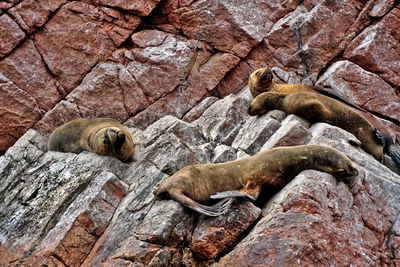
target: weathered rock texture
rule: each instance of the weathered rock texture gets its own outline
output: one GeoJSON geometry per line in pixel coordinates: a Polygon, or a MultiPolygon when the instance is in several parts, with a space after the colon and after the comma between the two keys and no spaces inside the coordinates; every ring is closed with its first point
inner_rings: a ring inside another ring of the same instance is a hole
{"type": "Polygon", "coordinates": [[[250,117],[244,112],[251,99],[246,87],[242,94],[228,96],[212,104],[197,120],[189,123],[172,116],[165,116],[145,129],[129,128],[135,142],[134,162],[127,164],[116,159],[87,152],[78,154],[54,152],[45,152],[46,139],[34,130],[30,130],[13,145],[0,160],[0,264],[15,266],[129,266],[194,266],[198,264],[220,266],[290,266],[294,265],[367,266],[394,266],[400,263],[400,223],[398,219],[400,212],[400,177],[355,145],[360,143],[354,136],[336,127],[321,123],[312,125],[298,117],[277,110],[260,117],[250,117]],[[157,198],[152,193],[157,184],[184,166],[199,163],[221,162],[246,157],[278,145],[296,145],[309,143],[335,147],[348,155],[356,164],[360,174],[349,184],[338,181],[331,175],[313,170],[307,170],[299,174],[292,182],[279,192],[266,188],[256,203],[240,200],[235,201],[226,215],[215,217],[203,217],[174,201],[157,198]]]}
{"type": "Polygon", "coordinates": [[[399,94],[400,56],[400,7],[394,0],[328,1],[226,1],[149,0],[131,1],[68,1],[64,0],[42,1],[0,1],[0,151],[4,152],[31,127],[45,137],[56,127],[73,118],[100,116],[110,116],[129,126],[143,129],[167,114],[190,121],[197,119],[216,99],[237,92],[245,86],[249,74],[255,69],[267,65],[274,67],[277,81],[324,85],[383,118],[394,136],[399,142],[400,108],[399,94]]]}
{"type": "MultiPolygon", "coordinates": [[[[0,265],[23,266],[167,266],[222,265],[287,266],[291,265],[368,266],[400,266],[400,221],[400,177],[347,141],[357,142],[354,136],[327,124],[311,124],[299,118],[275,110],[259,118],[249,117],[246,112],[250,97],[245,87],[249,74],[258,67],[273,66],[276,82],[313,84],[326,87],[375,114],[386,124],[396,142],[400,142],[400,68],[400,5],[394,0],[327,1],[319,0],[260,1],[158,0],[123,1],[10,0],[0,2],[0,153],[0,189],[0,265]],[[358,166],[360,174],[351,184],[345,184],[324,173],[310,170],[302,173],[280,192],[265,191],[256,203],[238,201],[227,215],[217,218],[200,217],[174,201],[155,198],[151,192],[159,182],[188,164],[226,161],[249,156],[272,147],[309,143],[332,146],[348,154],[358,166]],[[133,164],[125,164],[115,159],[84,152],[78,155],[46,152],[46,137],[58,126],[73,119],[94,116],[115,118],[129,128],[136,144],[133,164]],[[228,95],[243,90],[239,95],[228,95]]],[[[394,170],[393,162],[386,158],[384,162],[394,170]]]]}

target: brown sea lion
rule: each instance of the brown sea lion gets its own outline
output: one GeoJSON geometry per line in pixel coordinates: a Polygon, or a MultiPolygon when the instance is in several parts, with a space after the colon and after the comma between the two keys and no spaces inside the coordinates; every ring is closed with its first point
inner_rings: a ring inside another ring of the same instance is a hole
{"type": "Polygon", "coordinates": [[[129,161],[133,154],[134,146],[131,134],[116,120],[109,118],[84,118],[71,121],[55,129],[48,139],[48,150],[53,151],[70,152],[79,153],[84,150],[90,151],[102,155],[108,155],[113,156],[123,161],[129,161]]]}
{"type": "Polygon", "coordinates": [[[244,159],[216,164],[201,164],[184,167],[173,175],[162,182],[154,191],[154,195],[163,195],[167,193],[171,198],[185,206],[209,216],[217,216],[223,214],[234,197],[246,197],[253,201],[257,199],[263,186],[282,187],[294,178],[297,174],[306,169],[313,169],[329,173],[336,177],[348,181],[359,173],[348,157],[337,150],[329,147],[314,145],[303,145],[299,146],[274,148],[244,159]],[[211,199],[220,199],[225,198],[213,206],[202,205],[210,203],[211,199]]]}
{"type": "MultiPolygon", "coordinates": [[[[320,94],[342,102],[351,108],[355,112],[362,116],[374,126],[375,130],[375,135],[383,146],[384,152],[390,156],[400,168],[400,149],[395,144],[389,132],[384,124],[378,119],[370,113],[347,100],[335,93],[320,87],[312,86],[308,86],[300,84],[278,84],[273,81],[273,74],[270,68],[267,67],[258,69],[250,75],[248,84],[250,92],[253,98],[257,97],[260,94],[266,92],[272,92],[290,94],[304,92],[320,94]]],[[[339,125],[335,125],[340,127],[339,125]]]]}
{"type": "Polygon", "coordinates": [[[374,156],[378,160],[382,160],[383,150],[383,146],[376,136],[376,129],[371,123],[358,113],[346,105],[336,100],[323,95],[312,93],[304,93],[286,94],[270,92],[266,92],[259,95],[252,101],[249,107],[248,112],[251,116],[264,114],[271,110],[278,109],[290,114],[294,114],[313,122],[325,122],[339,127],[355,135],[361,142],[361,147],[370,154],[374,156]]]}

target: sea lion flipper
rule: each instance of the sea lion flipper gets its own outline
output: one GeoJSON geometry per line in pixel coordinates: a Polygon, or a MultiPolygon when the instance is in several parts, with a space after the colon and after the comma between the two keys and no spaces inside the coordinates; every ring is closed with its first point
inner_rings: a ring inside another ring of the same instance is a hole
{"type": "Polygon", "coordinates": [[[212,206],[209,206],[203,205],[195,201],[190,198],[179,192],[170,192],[170,196],[175,200],[185,206],[205,215],[210,216],[218,216],[224,214],[232,203],[232,198],[224,199],[212,206]]]}
{"type": "Polygon", "coordinates": [[[251,200],[253,200],[251,196],[247,194],[237,190],[229,190],[231,191],[218,192],[215,194],[210,196],[211,199],[222,199],[229,198],[242,197],[247,198],[251,200]]]}
{"type": "Polygon", "coordinates": [[[255,186],[250,180],[246,185],[245,187],[240,190],[233,190],[221,192],[218,192],[214,195],[210,196],[210,198],[215,199],[229,198],[240,197],[248,198],[251,201],[255,201],[258,197],[259,194],[261,190],[261,186],[255,186]]]}

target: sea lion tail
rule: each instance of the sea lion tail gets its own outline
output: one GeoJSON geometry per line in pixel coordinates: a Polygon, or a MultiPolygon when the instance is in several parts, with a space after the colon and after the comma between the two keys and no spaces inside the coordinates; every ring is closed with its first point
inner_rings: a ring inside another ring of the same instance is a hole
{"type": "Polygon", "coordinates": [[[399,168],[400,166],[400,148],[393,144],[391,144],[387,149],[387,153],[392,159],[399,168]]]}

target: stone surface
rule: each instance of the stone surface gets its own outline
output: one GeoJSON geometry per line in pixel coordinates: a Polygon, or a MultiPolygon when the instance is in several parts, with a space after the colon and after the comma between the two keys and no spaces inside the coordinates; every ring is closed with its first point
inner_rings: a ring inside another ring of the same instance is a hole
{"type": "MultiPolygon", "coordinates": [[[[24,0],[0,2],[2,33],[0,59],[0,71],[18,87],[33,97],[41,110],[41,116],[33,116],[34,123],[20,125],[13,138],[3,141],[3,152],[28,129],[35,125],[35,129],[46,135],[60,122],[79,113],[79,117],[96,116],[107,116],[116,118],[130,127],[144,129],[165,115],[172,115],[190,122],[196,120],[214,100],[242,90],[246,84],[248,76],[254,69],[268,65],[273,68],[278,82],[314,84],[320,77],[327,77],[336,61],[346,59],[356,63],[348,71],[359,75],[358,67],[384,79],[384,95],[362,104],[379,116],[389,121],[391,131],[397,132],[399,123],[395,110],[398,100],[389,102],[394,92],[399,95],[397,78],[398,8],[395,1],[365,1],[349,3],[343,0],[334,2],[320,1],[257,1],[249,3],[238,1],[211,1],[143,0],[132,3],[125,1],[71,1],[59,0],[50,2],[24,0]],[[65,100],[76,105],[71,111],[73,115],[68,115],[56,105],[65,100]],[[100,70],[110,71],[111,78],[100,70]]],[[[372,76],[374,86],[380,86],[383,82],[372,76]]],[[[8,107],[10,112],[19,113],[19,107],[8,107]]],[[[373,87],[359,84],[357,90],[373,87]]]]}
{"type": "Polygon", "coordinates": [[[19,27],[7,14],[4,14],[0,16],[0,41],[1,39],[0,48],[0,57],[2,57],[11,52],[13,48],[17,45],[24,39],[25,35],[25,34],[19,27]]]}
{"type": "Polygon", "coordinates": [[[212,217],[201,218],[198,225],[195,229],[192,236],[191,248],[195,255],[201,259],[212,259],[217,257],[221,252],[230,247],[237,242],[239,237],[258,217],[261,213],[261,209],[246,201],[243,201],[230,208],[226,216],[212,217]]]}
{"type": "Polygon", "coordinates": [[[275,110],[262,117],[249,117],[246,111],[251,98],[246,86],[249,73],[267,65],[273,69],[276,82],[314,84],[325,86],[369,110],[382,119],[395,139],[400,140],[398,73],[399,5],[394,0],[358,1],[235,1],[152,0],[130,1],[53,1],[11,0],[0,2],[0,133],[0,265],[95,266],[131,266],[320,265],[395,266],[400,264],[399,177],[385,166],[396,171],[391,160],[385,157],[384,166],[362,150],[354,136],[333,126],[322,123],[312,125],[296,117],[275,110]],[[347,185],[322,172],[305,171],[279,192],[266,190],[255,203],[234,204],[228,215],[213,219],[205,218],[173,201],[154,197],[152,192],[156,185],[183,167],[191,164],[224,162],[250,156],[267,146],[304,144],[311,143],[335,147],[348,155],[358,166],[361,174],[347,185]],[[78,155],[46,151],[46,137],[58,126],[70,120],[88,116],[106,116],[119,119],[130,131],[135,142],[134,162],[125,165],[116,159],[85,152],[78,155]],[[252,214],[258,219],[246,220],[252,214]]]}
{"type": "Polygon", "coordinates": [[[400,37],[399,27],[400,23],[400,8],[394,8],[378,23],[367,28],[351,42],[344,52],[344,57],[347,59],[352,61],[368,71],[375,72],[388,82],[393,84],[398,87],[400,84],[399,72],[400,74],[400,43],[399,45],[400,37]]]}
{"type": "Polygon", "coordinates": [[[5,76],[0,73],[0,126],[1,124],[0,131],[2,137],[0,143],[0,150],[4,151],[32,126],[34,125],[41,115],[40,109],[37,104],[34,98],[17,86],[5,76]],[[30,116],[26,116],[26,114],[30,114],[30,116]]]}
{"type": "Polygon", "coordinates": [[[360,106],[367,110],[379,113],[400,122],[400,99],[390,85],[377,75],[363,69],[359,66],[349,61],[345,60],[343,61],[339,61],[330,66],[317,82],[317,85],[330,88],[335,92],[351,102],[360,106]]]}
{"type": "MultiPolygon", "coordinates": [[[[353,257],[359,265],[389,263],[397,261],[396,250],[400,240],[395,219],[400,209],[400,203],[396,197],[400,190],[400,177],[360,149],[358,140],[352,135],[334,126],[322,123],[312,125],[293,115],[286,116],[280,111],[272,111],[264,116],[250,117],[242,111],[249,101],[247,90],[237,95],[231,95],[214,103],[192,124],[167,115],[145,129],[128,128],[135,141],[134,162],[125,164],[114,158],[83,152],[79,154],[52,152],[46,152],[46,139],[33,130],[28,131],[0,160],[0,208],[0,254],[1,264],[14,263],[32,265],[133,266],[188,265],[227,265],[293,263],[302,262],[306,264],[328,262],[332,264],[348,264],[353,257]],[[275,136],[280,140],[296,140],[297,144],[309,143],[332,146],[347,154],[358,166],[361,175],[347,185],[329,175],[312,170],[303,172],[270,200],[274,193],[268,187],[255,204],[242,200],[234,203],[226,215],[215,218],[202,217],[174,201],[155,197],[152,193],[157,184],[185,166],[193,164],[225,162],[257,153],[264,146],[274,140],[275,136]],[[349,247],[342,259],[335,259],[334,254],[349,247]],[[300,128],[305,134],[297,134],[300,128]]],[[[64,110],[75,111],[74,104],[63,101],[64,110]]],[[[118,64],[109,63],[109,74],[117,69],[118,64]]]]}

